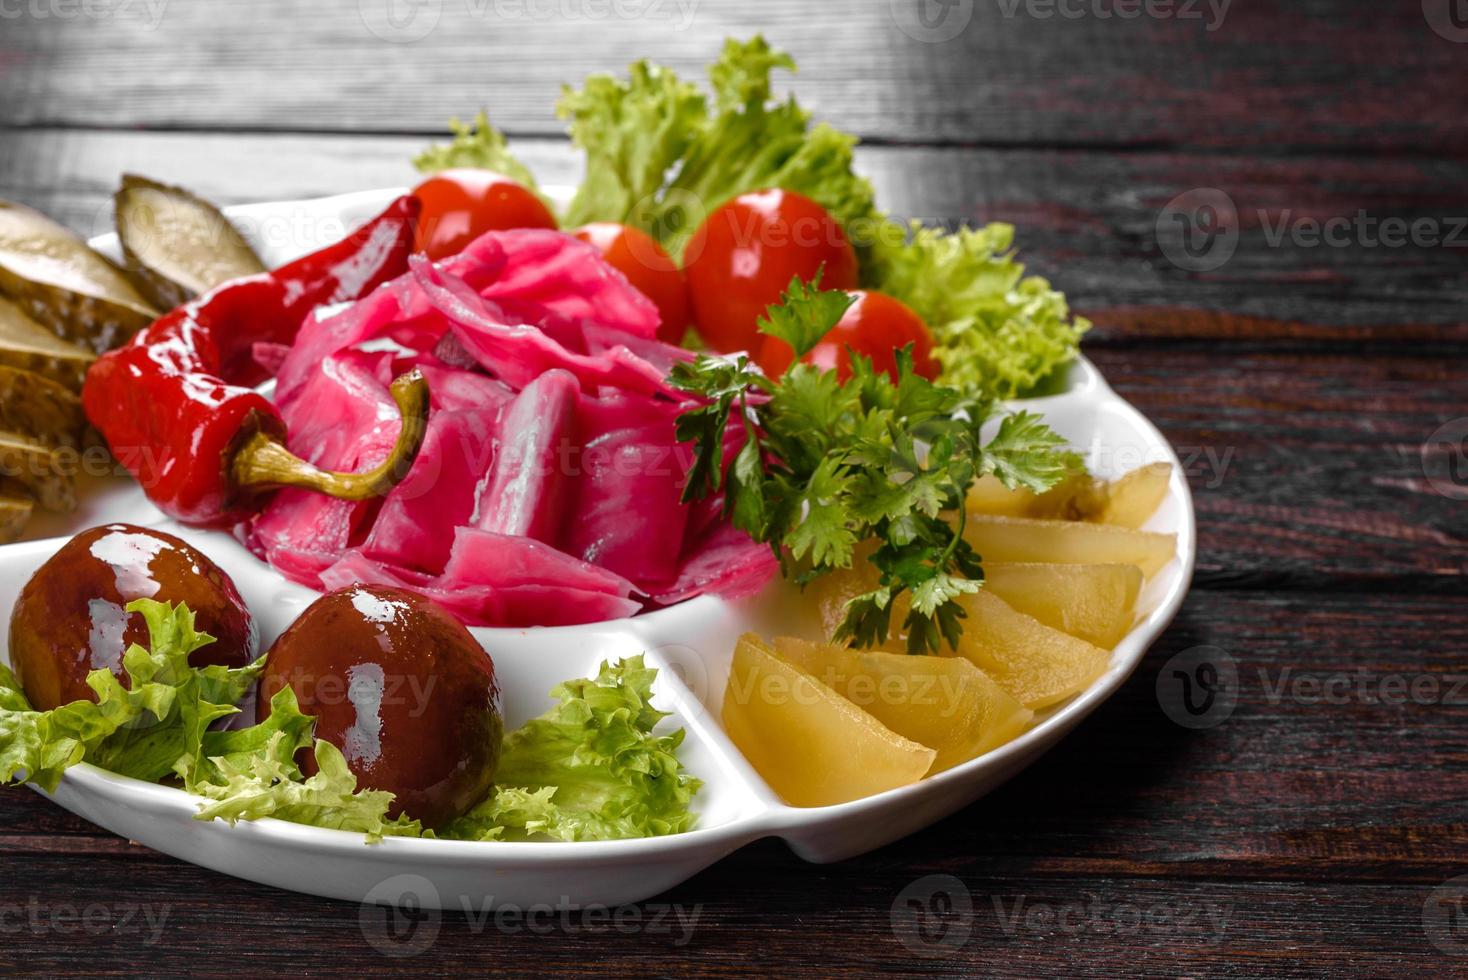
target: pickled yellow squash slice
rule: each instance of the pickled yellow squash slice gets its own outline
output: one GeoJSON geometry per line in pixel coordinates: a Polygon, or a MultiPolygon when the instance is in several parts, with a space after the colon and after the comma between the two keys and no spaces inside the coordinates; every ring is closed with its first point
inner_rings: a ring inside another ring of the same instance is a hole
{"type": "Polygon", "coordinates": [[[778,657],[759,637],[745,633],[736,646],[722,710],[722,724],[733,742],[776,793],[793,806],[812,807],[843,803],[918,781],[931,768],[937,752],[886,729],[879,721],[800,668],[778,657]]]}
{"type": "Polygon", "coordinates": [[[836,645],[816,643],[789,637],[777,637],[773,642],[776,653],[821,681],[896,733],[938,751],[930,773],[942,771],[1011,741],[1028,728],[1034,715],[967,660],[955,657],[913,656],[877,651],[860,651],[836,645]]]}
{"type": "Polygon", "coordinates": [[[1126,564],[1058,564],[985,562],[985,590],[995,594],[1013,608],[1034,618],[1043,624],[1109,650],[1129,631],[1135,619],[1135,606],[1144,579],[1138,566],[1126,564]]]}
{"type": "Polygon", "coordinates": [[[1107,651],[1048,626],[1016,610],[988,591],[983,590],[959,599],[967,613],[958,651],[1028,709],[1039,709],[1053,705],[1084,690],[1105,671],[1111,657],[1107,651]]]}

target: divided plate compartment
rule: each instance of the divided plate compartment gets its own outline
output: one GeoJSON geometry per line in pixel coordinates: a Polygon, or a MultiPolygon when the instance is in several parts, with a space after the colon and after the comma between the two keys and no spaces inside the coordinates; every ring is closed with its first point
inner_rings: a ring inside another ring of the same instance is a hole
{"type": "MultiPolygon", "coordinates": [[[[1177,556],[1148,582],[1138,603],[1144,615],[1114,650],[1108,671],[1077,697],[1044,712],[1030,731],[994,751],[914,784],[841,805],[813,808],[789,807],[768,787],[724,733],[719,717],[733,646],[741,633],[810,635],[813,624],[796,589],[779,582],[752,599],[732,603],[708,596],[632,619],[578,627],[471,630],[494,659],[509,728],[551,707],[550,689],[572,676],[594,676],[601,662],[641,653],[659,670],[653,704],[669,714],[658,730],[685,729],[680,759],[704,785],[695,799],[698,826],[686,834],[638,840],[570,843],[464,842],[390,838],[369,846],[360,835],[268,819],[232,825],[194,820],[199,800],[179,790],[117,776],[83,763],[68,772],[51,799],[84,819],[166,854],[241,878],[329,898],[477,912],[493,907],[620,905],[658,895],[753,840],[778,835],[809,862],[833,862],[883,846],[962,808],[1014,775],[1061,738],[1121,685],[1182,604],[1195,562],[1195,525],[1191,498],[1180,463],[1167,442],[1143,416],[1116,395],[1082,357],[1071,368],[1065,392],[1024,402],[1083,452],[1094,473],[1112,478],[1147,462],[1170,462],[1174,468],[1167,496],[1146,529],[1177,533],[1177,556]]],[[[263,651],[318,594],[284,579],[223,532],[184,528],[160,514],[126,477],[103,477],[86,480],[79,512],[44,518],[32,533],[52,536],[0,547],[0,610],[7,617],[24,582],[74,532],[113,520],[158,527],[195,545],[231,575],[259,624],[263,651]]],[[[385,189],[316,200],[242,206],[225,210],[272,268],[324,245],[376,213],[400,191],[385,189]]],[[[116,236],[103,236],[93,245],[116,256],[116,236]]]]}

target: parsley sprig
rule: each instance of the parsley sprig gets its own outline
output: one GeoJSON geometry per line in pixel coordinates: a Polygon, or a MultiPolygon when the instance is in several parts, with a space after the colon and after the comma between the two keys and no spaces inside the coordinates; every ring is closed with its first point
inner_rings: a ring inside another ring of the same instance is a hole
{"type": "Polygon", "coordinates": [[[915,374],[910,349],[897,351],[898,377],[894,380],[853,351],[849,380],[799,361],[832,329],[853,301],[845,292],[819,290],[819,277],[812,285],[793,279],[780,304],[770,307],[759,329],[790,344],[798,359],[778,380],[753,370],[743,354],[731,359],[702,356],[674,367],[671,383],[703,400],[677,420],[677,439],[693,444],[695,456],[684,491],[685,502],[724,492],[723,509],[737,527],[773,548],[784,574],[802,585],[837,569],[850,567],[860,545],[875,541],[869,560],[879,573],[878,588],[849,600],[834,639],[865,647],[882,644],[888,637],[895,600],[906,593],[909,599],[904,625],[909,653],[937,652],[944,641],[956,649],[965,613],[957,599],[982,587],[981,558],[964,539],[965,499],[974,480],[991,473],[1011,488],[1045,491],[1080,464],[1061,438],[1031,412],[1003,416],[988,442],[981,437],[982,425],[995,414],[992,401],[929,381],[915,374]],[[745,441],[726,467],[724,454],[732,426],[742,426],[745,441]]]}

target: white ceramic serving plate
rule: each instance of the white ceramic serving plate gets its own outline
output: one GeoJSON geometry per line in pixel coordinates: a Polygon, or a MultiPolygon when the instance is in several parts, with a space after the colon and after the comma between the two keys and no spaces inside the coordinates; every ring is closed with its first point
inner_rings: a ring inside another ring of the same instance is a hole
{"type": "MultiPolygon", "coordinates": [[[[777,583],[759,598],[733,604],[707,596],[647,616],[584,627],[473,631],[494,658],[511,727],[547,709],[551,687],[568,677],[595,674],[599,661],[642,652],[660,669],[655,702],[673,714],[664,724],[687,729],[682,759],[705,784],[697,799],[697,830],[658,839],[578,843],[483,843],[390,839],[368,846],[360,835],[267,820],[233,826],[193,819],[197,800],[178,790],[120,777],[84,764],[69,771],[52,797],[59,805],[115,833],[192,863],[258,882],[326,897],[450,908],[616,905],[653,897],[751,841],[776,835],[813,863],[841,860],[895,841],[971,803],[1019,771],[1065,735],[1121,685],[1182,604],[1194,564],[1195,524],[1191,498],[1176,455],[1155,427],[1111,390],[1084,358],[1073,367],[1066,392],[1025,403],[1087,454],[1094,471],[1111,477],[1149,461],[1169,461],[1175,467],[1167,498],[1147,527],[1177,533],[1178,554],[1147,586],[1140,607],[1148,612],[1113,652],[1110,668],[1085,693],[1051,710],[1024,736],[988,754],[914,785],[839,806],[803,809],[786,806],[760,779],[721,730],[718,713],[734,641],[741,632],[806,633],[810,627],[792,590],[777,583]]],[[[40,527],[53,537],[0,547],[0,610],[9,610],[26,579],[63,543],[58,537],[114,519],[156,525],[189,540],[231,574],[259,622],[263,643],[269,644],[316,596],[260,563],[227,534],[177,527],[148,504],[135,484],[113,477],[91,481],[81,512],[40,527]]],[[[316,249],[378,211],[397,192],[384,190],[309,201],[260,204],[230,209],[229,213],[272,266],[316,249]]],[[[93,243],[116,255],[115,237],[93,243]]]]}

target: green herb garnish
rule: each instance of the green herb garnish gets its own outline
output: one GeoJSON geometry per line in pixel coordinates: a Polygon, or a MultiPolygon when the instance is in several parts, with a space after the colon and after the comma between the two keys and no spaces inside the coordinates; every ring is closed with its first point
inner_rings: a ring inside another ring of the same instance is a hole
{"type": "MultiPolygon", "coordinates": [[[[914,373],[910,349],[897,352],[898,376],[895,381],[853,352],[850,379],[841,383],[835,372],[796,362],[776,381],[752,370],[743,354],[731,360],[705,356],[674,366],[672,384],[706,401],[678,419],[678,439],[693,444],[695,457],[685,489],[685,500],[724,491],[724,509],[736,526],[773,549],[786,576],[802,584],[851,564],[861,542],[876,542],[869,559],[880,575],[878,589],[851,599],[834,638],[865,646],[881,644],[889,634],[894,600],[905,593],[910,600],[904,628],[910,653],[925,653],[958,644],[964,612],[955,599],[982,587],[981,558],[964,539],[964,501],[974,480],[991,473],[1009,487],[1045,491],[1080,464],[1061,438],[1030,412],[1002,417],[996,433],[985,442],[980,430],[993,413],[993,403],[960,389],[933,383],[914,373]],[[744,427],[746,442],[726,468],[723,448],[731,418],[744,427]]],[[[793,280],[780,305],[770,308],[759,328],[791,344],[798,358],[808,353],[837,322],[851,301],[845,294],[793,280]]]]}

